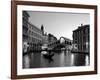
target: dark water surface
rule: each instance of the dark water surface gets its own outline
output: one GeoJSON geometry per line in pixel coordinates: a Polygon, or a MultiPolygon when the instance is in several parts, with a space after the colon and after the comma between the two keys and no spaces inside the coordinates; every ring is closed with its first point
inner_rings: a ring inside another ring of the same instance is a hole
{"type": "Polygon", "coordinates": [[[70,66],[88,66],[89,64],[89,56],[87,54],[75,53],[68,52],[62,51],[63,52],[54,53],[54,55],[51,59],[50,57],[49,59],[44,57],[42,53],[41,55],[41,51],[40,53],[30,53],[23,56],[23,68],[35,68],[50,67],[63,67],[67,66],[65,67],[70,66]]]}

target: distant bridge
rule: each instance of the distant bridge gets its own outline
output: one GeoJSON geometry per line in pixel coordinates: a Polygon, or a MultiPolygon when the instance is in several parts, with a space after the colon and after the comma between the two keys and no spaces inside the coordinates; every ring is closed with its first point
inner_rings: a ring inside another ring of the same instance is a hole
{"type": "Polygon", "coordinates": [[[48,48],[51,48],[53,50],[61,50],[61,48],[64,48],[69,49],[72,43],[72,41],[71,40],[64,37],[60,37],[60,39],[54,42],[52,42],[48,44],[48,48]]]}

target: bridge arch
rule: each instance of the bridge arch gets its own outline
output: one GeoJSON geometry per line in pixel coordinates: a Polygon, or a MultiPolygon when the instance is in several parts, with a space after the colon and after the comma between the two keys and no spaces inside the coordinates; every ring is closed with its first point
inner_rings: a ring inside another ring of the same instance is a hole
{"type": "Polygon", "coordinates": [[[59,38],[60,43],[63,43],[71,45],[72,43],[73,42],[69,39],[62,36],[62,37],[59,38]]]}
{"type": "Polygon", "coordinates": [[[60,40],[59,38],[60,43],[65,43],[66,42],[66,38],[62,36],[61,38],[60,36],[60,40]]]}

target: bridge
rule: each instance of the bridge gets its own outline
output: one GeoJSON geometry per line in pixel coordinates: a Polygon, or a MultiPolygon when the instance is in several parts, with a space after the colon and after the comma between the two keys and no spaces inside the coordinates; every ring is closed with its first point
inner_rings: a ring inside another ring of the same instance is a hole
{"type": "Polygon", "coordinates": [[[61,50],[63,48],[67,49],[65,50],[71,49],[71,47],[72,41],[69,39],[64,37],[60,37],[60,39],[54,42],[52,42],[48,44],[48,48],[52,50],[61,50]]]}
{"type": "MultiPolygon", "coordinates": [[[[69,39],[64,37],[60,37],[59,40],[57,40],[53,42],[49,42],[47,45],[47,49],[46,50],[59,51],[61,51],[61,49],[70,50],[71,49],[72,41],[69,39]]],[[[43,49],[41,47],[43,46],[40,44],[32,44],[32,46],[28,48],[27,48],[29,52],[35,52],[33,51],[37,52],[35,51],[41,51],[43,49]]]]}

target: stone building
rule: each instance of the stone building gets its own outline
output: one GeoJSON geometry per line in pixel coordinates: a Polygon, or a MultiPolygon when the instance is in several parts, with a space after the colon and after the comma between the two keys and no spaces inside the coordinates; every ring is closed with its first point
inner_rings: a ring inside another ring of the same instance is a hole
{"type": "Polygon", "coordinates": [[[89,33],[90,29],[90,25],[83,25],[79,26],[76,30],[73,31],[73,51],[80,52],[88,52],[89,54],[90,50],[89,52],[90,46],[90,41],[89,36],[90,38],[90,31],[89,33]]]}
{"type": "Polygon", "coordinates": [[[26,11],[23,11],[23,16],[22,21],[23,19],[23,25],[22,23],[23,27],[22,25],[23,33],[23,42],[28,42],[28,27],[29,15],[26,11]]]}
{"type": "Polygon", "coordinates": [[[48,36],[48,48],[51,49],[53,49],[56,45],[57,47],[57,45],[59,42],[55,36],[53,34],[49,33],[48,36]]]}
{"type": "Polygon", "coordinates": [[[53,34],[49,33],[48,36],[48,42],[51,43],[58,41],[57,40],[57,39],[53,34]]]}
{"type": "Polygon", "coordinates": [[[25,11],[23,11],[22,18],[22,22],[23,20],[22,25],[22,42],[23,46],[22,44],[23,49],[23,53],[26,53],[28,48],[28,25],[29,17],[30,17],[28,13],[25,11]]]}
{"type": "Polygon", "coordinates": [[[43,33],[41,29],[40,29],[34,25],[30,23],[29,23],[28,36],[29,34],[28,38],[29,44],[31,49],[29,50],[40,50],[41,48],[42,43],[43,45],[43,34],[41,33],[43,33]]]}

